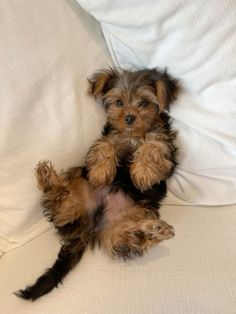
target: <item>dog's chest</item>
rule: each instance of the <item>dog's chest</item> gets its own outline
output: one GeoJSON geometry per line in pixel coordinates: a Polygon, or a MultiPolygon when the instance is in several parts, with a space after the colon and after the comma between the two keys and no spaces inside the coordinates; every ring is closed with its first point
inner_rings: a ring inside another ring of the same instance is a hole
{"type": "Polygon", "coordinates": [[[129,166],[133,159],[135,153],[138,148],[139,146],[140,148],[140,143],[135,139],[130,139],[120,150],[119,156],[120,164],[122,164],[123,167],[129,167],[129,166]]]}
{"type": "Polygon", "coordinates": [[[126,138],[121,138],[118,140],[117,140],[115,145],[119,156],[121,158],[128,155],[131,155],[142,145],[143,141],[142,139],[133,137],[128,137],[126,138]]]}
{"type": "Polygon", "coordinates": [[[136,138],[131,138],[130,141],[130,145],[131,149],[136,150],[140,144],[140,140],[136,138]]]}

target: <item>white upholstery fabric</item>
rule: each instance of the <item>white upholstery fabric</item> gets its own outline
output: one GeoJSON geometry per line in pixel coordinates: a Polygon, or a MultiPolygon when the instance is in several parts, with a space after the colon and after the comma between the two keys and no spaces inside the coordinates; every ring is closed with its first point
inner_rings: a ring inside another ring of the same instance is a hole
{"type": "Polygon", "coordinates": [[[59,242],[52,229],[29,243],[6,254],[0,260],[0,313],[5,314],[96,314],[219,314],[235,314],[236,302],[236,244],[235,237],[236,215],[236,205],[225,207],[209,207],[167,206],[162,209],[162,218],[175,226],[176,236],[156,247],[144,257],[128,264],[113,261],[100,251],[87,252],[80,263],[66,278],[63,285],[46,296],[33,303],[19,299],[11,293],[33,282],[45,268],[49,267],[56,257],[59,246],[59,242]]]}
{"type": "Polygon", "coordinates": [[[85,9],[100,21],[110,51],[115,63],[123,67],[133,67],[137,68],[150,67],[167,67],[172,74],[180,79],[184,89],[176,104],[172,107],[171,114],[174,120],[174,124],[179,131],[178,144],[180,148],[180,163],[177,173],[170,181],[169,188],[178,197],[195,204],[228,204],[236,202],[236,75],[235,67],[236,61],[236,34],[235,30],[236,12],[236,1],[232,0],[223,1],[219,0],[161,0],[157,1],[149,0],[119,0],[115,1],[103,0],[77,0],[81,5],[85,9]]]}
{"type": "Polygon", "coordinates": [[[0,252],[7,251],[31,239],[47,229],[49,225],[39,209],[39,191],[37,190],[33,170],[39,160],[48,159],[52,160],[59,169],[79,164],[94,139],[98,137],[103,123],[103,109],[93,104],[95,102],[86,95],[87,85],[86,78],[99,67],[107,66],[110,60],[99,25],[92,17],[88,17],[79,7],[75,1],[44,1],[32,0],[10,1],[0,0],[0,148],[0,252]]]}

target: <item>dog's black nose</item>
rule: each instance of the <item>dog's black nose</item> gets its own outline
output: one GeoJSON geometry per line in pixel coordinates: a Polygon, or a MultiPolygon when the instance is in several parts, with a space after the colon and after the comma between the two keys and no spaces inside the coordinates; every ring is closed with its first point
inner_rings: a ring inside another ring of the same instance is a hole
{"type": "Polygon", "coordinates": [[[124,118],[127,125],[132,125],[135,120],[135,116],[133,115],[126,115],[128,116],[124,116],[126,117],[124,118]]]}

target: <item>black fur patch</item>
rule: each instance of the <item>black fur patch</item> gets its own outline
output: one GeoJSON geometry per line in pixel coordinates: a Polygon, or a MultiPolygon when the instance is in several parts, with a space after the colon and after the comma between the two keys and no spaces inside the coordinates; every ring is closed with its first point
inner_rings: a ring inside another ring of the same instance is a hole
{"type": "Polygon", "coordinates": [[[102,135],[106,136],[110,134],[113,129],[109,123],[106,123],[103,128],[102,133],[102,135]]]}
{"type": "Polygon", "coordinates": [[[125,261],[138,257],[142,256],[142,251],[137,248],[126,245],[121,245],[123,246],[115,246],[113,247],[113,251],[114,257],[120,258],[124,260],[125,261]]]}

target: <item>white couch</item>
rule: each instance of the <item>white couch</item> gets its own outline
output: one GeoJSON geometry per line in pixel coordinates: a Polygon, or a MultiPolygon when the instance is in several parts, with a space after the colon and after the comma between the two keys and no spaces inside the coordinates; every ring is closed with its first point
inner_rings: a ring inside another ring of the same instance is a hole
{"type": "Polygon", "coordinates": [[[78,1],[83,8],[96,17],[101,24],[88,15],[73,0],[49,1],[25,0],[12,2],[1,0],[0,5],[0,162],[0,303],[0,314],[71,314],[75,313],[90,314],[143,314],[236,313],[236,208],[235,185],[236,139],[235,134],[236,104],[235,81],[236,36],[232,25],[236,14],[236,6],[233,0],[225,1],[212,0],[203,8],[204,1],[165,1],[151,2],[152,10],[147,10],[151,0],[110,1],[106,0],[88,1],[82,0],[78,1]],[[114,63],[118,65],[139,67],[168,66],[171,72],[182,80],[183,92],[171,111],[175,127],[179,130],[180,162],[177,172],[169,184],[168,196],[161,210],[162,217],[176,228],[176,236],[153,249],[144,257],[132,262],[126,263],[112,261],[99,250],[87,251],[81,262],[66,278],[63,284],[49,294],[33,303],[18,299],[12,292],[31,283],[55,260],[60,244],[54,230],[42,215],[33,170],[36,163],[42,159],[52,159],[58,169],[80,164],[89,146],[99,136],[104,117],[101,107],[86,95],[86,79],[91,72],[114,63]],[[206,49],[214,50],[218,44],[217,54],[208,55],[206,49]],[[196,55],[193,47],[198,48],[200,52],[196,55]]]}

